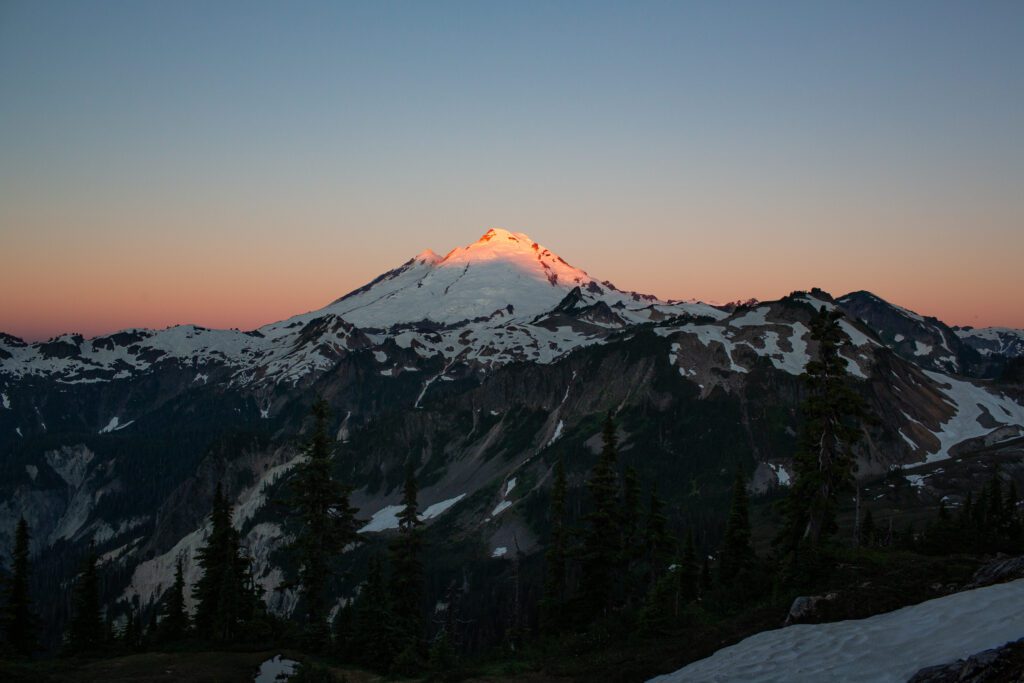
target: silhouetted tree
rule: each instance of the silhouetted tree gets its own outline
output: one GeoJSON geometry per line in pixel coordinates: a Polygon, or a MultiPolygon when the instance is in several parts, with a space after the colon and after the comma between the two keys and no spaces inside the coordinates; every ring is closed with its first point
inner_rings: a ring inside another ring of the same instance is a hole
{"type": "Polygon", "coordinates": [[[808,362],[803,376],[808,390],[808,396],[803,405],[804,424],[794,462],[794,481],[785,504],[786,524],[780,539],[787,551],[795,551],[802,542],[815,547],[835,529],[835,511],[837,496],[852,480],[855,462],[852,449],[861,437],[862,423],[869,419],[865,403],[851,386],[846,361],[840,354],[840,350],[851,342],[839,323],[843,313],[837,310],[829,311],[823,306],[811,320],[811,338],[818,346],[817,356],[808,362]]]}
{"type": "Polygon", "coordinates": [[[355,516],[358,511],[349,504],[350,489],[335,479],[332,473],[330,443],[326,427],[329,410],[326,401],[318,400],[312,405],[312,413],[315,419],[315,430],[305,452],[306,460],[297,466],[292,485],[291,507],[302,524],[290,548],[299,562],[299,584],[306,613],[305,636],[307,649],[317,652],[325,651],[330,641],[330,628],[327,618],[327,589],[334,576],[333,564],[346,546],[359,541],[355,516]]]}
{"type": "Polygon", "coordinates": [[[877,532],[872,513],[870,509],[866,509],[863,515],[859,530],[859,541],[860,545],[867,547],[873,546],[876,541],[876,534],[877,532]]]}
{"type": "Polygon", "coordinates": [[[21,657],[30,657],[38,647],[36,639],[36,618],[32,611],[29,589],[30,561],[30,534],[28,524],[22,516],[15,529],[15,541],[12,556],[12,573],[6,585],[3,621],[7,644],[12,654],[21,657]]]}
{"type": "Polygon", "coordinates": [[[402,508],[398,515],[398,535],[390,545],[392,609],[398,631],[403,641],[403,648],[417,644],[422,635],[423,566],[421,557],[422,539],[420,528],[423,523],[419,518],[417,497],[418,491],[414,464],[410,460],[406,467],[406,477],[403,489],[402,508]]]}
{"type": "Polygon", "coordinates": [[[169,591],[164,608],[163,618],[159,625],[159,637],[165,641],[176,641],[185,637],[189,627],[189,616],[185,607],[185,585],[183,573],[183,559],[179,556],[176,561],[174,582],[169,591]]]}
{"type": "Polygon", "coordinates": [[[663,511],[664,503],[658,495],[656,486],[651,490],[644,530],[644,540],[646,559],[648,570],[648,585],[652,586],[665,571],[671,559],[673,541],[667,525],[667,519],[663,511]]]}
{"type": "Polygon", "coordinates": [[[70,654],[76,655],[93,656],[99,653],[103,643],[104,632],[99,593],[99,580],[97,568],[97,557],[92,546],[90,546],[82,563],[80,572],[75,581],[72,597],[72,613],[68,635],[67,650],[70,654]]]}
{"type": "Polygon", "coordinates": [[[239,625],[253,615],[256,599],[248,580],[248,560],[241,552],[239,533],[233,527],[231,506],[218,482],[215,492],[211,514],[211,531],[205,545],[197,551],[196,562],[203,572],[193,589],[193,595],[196,601],[194,623],[197,634],[201,637],[224,641],[230,641],[238,636],[239,625]]]}
{"type": "Polygon", "coordinates": [[[386,583],[381,556],[377,554],[372,557],[368,567],[367,578],[356,601],[354,610],[353,649],[357,662],[379,671],[388,671],[396,653],[399,640],[386,583]]]}
{"type": "Polygon", "coordinates": [[[627,604],[632,602],[634,598],[643,596],[645,589],[640,564],[644,556],[645,545],[640,523],[640,487],[636,471],[633,467],[627,467],[623,473],[620,497],[620,509],[619,520],[621,528],[621,555],[618,563],[622,578],[622,587],[627,604]]]}
{"type": "Polygon", "coordinates": [[[732,501],[726,528],[719,555],[719,575],[722,585],[730,586],[740,573],[750,568],[754,561],[755,557],[751,542],[751,530],[749,518],[749,506],[745,479],[741,470],[737,469],[733,487],[732,501]]]}
{"type": "Polygon", "coordinates": [[[569,534],[566,523],[566,508],[567,482],[563,463],[560,459],[556,464],[550,503],[550,513],[551,535],[546,554],[544,594],[542,608],[543,627],[547,630],[554,630],[561,622],[560,616],[562,607],[566,599],[566,581],[569,545],[569,534]]]}
{"type": "Polygon", "coordinates": [[[603,448],[587,483],[591,499],[591,509],[585,518],[585,527],[581,552],[581,590],[582,604],[596,614],[603,614],[613,605],[613,580],[621,555],[621,530],[618,506],[617,437],[614,423],[610,414],[606,418],[602,434],[603,448]]]}

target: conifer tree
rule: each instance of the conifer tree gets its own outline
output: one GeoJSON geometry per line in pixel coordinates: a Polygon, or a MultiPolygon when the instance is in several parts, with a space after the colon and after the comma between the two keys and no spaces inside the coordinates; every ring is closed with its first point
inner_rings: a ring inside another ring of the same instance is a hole
{"type": "Polygon", "coordinates": [[[973,522],[974,511],[973,496],[973,492],[969,491],[968,492],[958,518],[959,526],[964,530],[969,529],[973,522]]]}
{"type": "Polygon", "coordinates": [[[712,588],[712,578],[708,556],[705,555],[703,559],[701,574],[701,588],[702,594],[709,592],[712,588]]]}
{"type": "Polygon", "coordinates": [[[834,520],[837,496],[852,480],[855,463],[852,449],[861,437],[861,424],[869,419],[865,403],[850,385],[846,359],[840,355],[840,350],[851,342],[839,323],[842,313],[837,310],[829,311],[823,306],[811,320],[811,337],[818,345],[817,356],[808,362],[803,376],[809,395],[803,405],[804,424],[794,464],[795,475],[789,496],[785,503],[786,525],[779,539],[790,552],[803,543],[815,547],[836,528],[834,520]]]}
{"type": "Polygon", "coordinates": [[[644,530],[644,542],[647,566],[649,574],[648,583],[651,587],[664,572],[670,562],[672,549],[672,538],[668,531],[667,519],[663,511],[664,503],[658,495],[656,484],[651,490],[644,530]]]}
{"type": "Polygon", "coordinates": [[[421,637],[422,627],[423,568],[421,556],[422,546],[421,527],[423,523],[419,516],[417,499],[418,491],[414,463],[407,462],[401,510],[398,514],[398,536],[390,545],[392,607],[397,628],[403,640],[403,646],[416,645],[421,637]]]}
{"type": "MultiPolygon", "coordinates": [[[[876,527],[874,522],[873,515],[870,509],[866,509],[862,517],[859,532],[860,536],[859,541],[860,545],[867,547],[874,546],[876,539],[876,527]]],[[[943,518],[944,506],[940,504],[940,518],[943,518]]]]}
{"type": "Polygon", "coordinates": [[[631,603],[634,598],[643,595],[643,581],[639,565],[644,555],[644,538],[640,525],[640,487],[636,471],[633,467],[627,467],[622,477],[620,519],[622,539],[619,565],[621,569],[626,602],[631,603]]]}
{"type": "Polygon", "coordinates": [[[1004,521],[1004,495],[1002,491],[1001,482],[998,471],[994,472],[989,484],[988,497],[988,505],[987,518],[990,524],[998,529],[1004,521]]]}
{"type": "Polygon", "coordinates": [[[606,419],[603,431],[603,448],[587,483],[592,506],[585,519],[586,524],[581,552],[581,596],[585,605],[596,614],[603,614],[612,606],[613,580],[621,555],[621,531],[618,506],[617,445],[616,429],[610,413],[606,419]]]}
{"type": "Polygon", "coordinates": [[[5,602],[2,625],[5,629],[6,641],[13,655],[29,658],[38,647],[35,635],[36,631],[36,619],[32,611],[29,591],[30,557],[30,535],[28,525],[25,519],[21,517],[15,529],[15,542],[12,554],[12,573],[7,582],[5,594],[5,602]]]}
{"type": "Polygon", "coordinates": [[[164,616],[159,625],[160,639],[167,641],[177,641],[185,637],[189,626],[189,617],[185,607],[185,585],[183,573],[183,559],[179,556],[176,562],[174,583],[170,589],[164,608],[164,616]]]}
{"type": "Polygon", "coordinates": [[[355,604],[352,647],[359,663],[378,671],[388,671],[397,651],[398,637],[395,621],[391,608],[391,600],[387,589],[381,556],[377,554],[370,559],[366,581],[355,604]]]}
{"type": "Polygon", "coordinates": [[[80,572],[75,582],[72,595],[72,613],[68,637],[68,653],[76,655],[93,656],[97,654],[102,646],[104,633],[99,593],[99,580],[97,568],[97,556],[91,545],[83,561],[80,572]]]}
{"type": "Polygon", "coordinates": [[[121,641],[125,648],[131,651],[138,650],[142,640],[140,618],[134,606],[129,604],[127,610],[126,621],[121,634],[121,641]]]}
{"type": "Polygon", "coordinates": [[[566,577],[568,557],[568,531],[566,525],[566,510],[567,482],[563,463],[560,459],[556,464],[550,504],[551,535],[546,555],[544,594],[542,609],[543,624],[546,629],[551,630],[560,622],[559,615],[566,597],[566,577]]]}
{"type": "Polygon", "coordinates": [[[745,480],[741,470],[737,469],[736,476],[734,481],[732,501],[725,533],[719,555],[719,575],[722,585],[730,586],[740,573],[750,568],[755,558],[751,542],[751,530],[749,518],[749,506],[745,480]]]}
{"type": "Polygon", "coordinates": [[[1006,521],[1004,527],[1004,532],[1011,545],[1011,551],[1015,552],[1019,552],[1022,532],[1020,516],[1018,511],[1019,499],[1015,482],[1011,479],[1007,487],[1006,498],[1004,506],[1004,513],[1006,521]]]}
{"type": "Polygon", "coordinates": [[[915,531],[912,523],[909,521],[897,538],[897,547],[903,550],[910,551],[915,550],[916,546],[915,531]]]}
{"type": "Polygon", "coordinates": [[[639,624],[640,633],[646,636],[662,634],[667,631],[678,614],[679,610],[679,587],[677,579],[677,567],[667,570],[654,584],[650,589],[640,613],[639,624]]]}
{"type": "Polygon", "coordinates": [[[330,443],[326,426],[329,410],[326,401],[317,400],[311,408],[315,421],[315,430],[306,450],[306,460],[296,468],[296,475],[293,481],[291,505],[302,525],[291,547],[300,563],[299,582],[306,611],[306,646],[314,652],[325,652],[330,640],[330,629],[327,618],[327,589],[333,577],[333,564],[346,546],[359,541],[355,516],[358,511],[349,504],[350,489],[335,479],[332,473],[330,443]]]}
{"type": "Polygon", "coordinates": [[[698,590],[698,578],[694,540],[691,528],[687,533],[687,535],[682,556],[678,563],[677,576],[680,598],[683,603],[689,603],[697,598],[698,590]]]}
{"type": "Polygon", "coordinates": [[[205,545],[197,551],[196,562],[203,573],[192,590],[197,605],[194,621],[197,636],[216,640],[227,641],[236,638],[240,624],[251,617],[255,608],[256,599],[246,581],[248,573],[248,561],[241,551],[239,534],[233,527],[231,506],[218,482],[215,493],[211,515],[211,531],[205,545]]]}
{"type": "Polygon", "coordinates": [[[354,652],[353,643],[355,637],[354,606],[351,601],[346,601],[338,611],[332,623],[334,647],[334,656],[343,661],[352,661],[354,652]]]}

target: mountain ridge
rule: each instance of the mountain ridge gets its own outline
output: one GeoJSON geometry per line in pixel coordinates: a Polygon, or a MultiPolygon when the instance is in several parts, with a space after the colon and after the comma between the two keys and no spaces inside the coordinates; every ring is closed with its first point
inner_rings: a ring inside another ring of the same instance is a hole
{"type": "Polygon", "coordinates": [[[219,480],[236,506],[239,531],[255,555],[254,571],[274,611],[285,614],[295,608],[295,595],[276,590],[288,568],[278,553],[289,533],[288,520],[268,504],[287,480],[309,427],[308,404],[318,394],[331,403],[336,464],[367,521],[366,541],[388,534],[407,460],[416,461],[427,523],[475,572],[512,559],[498,550],[516,547],[532,558],[542,547],[546,532],[539,514],[555,459],[563,459],[576,483],[595,453],[591,447],[603,416],[612,411],[622,423],[622,456],[648,484],[658,481],[681,523],[702,525],[702,544],[711,545],[719,532],[718,509],[731,487],[731,472],[742,466],[756,495],[767,495],[790,484],[804,368],[817,349],[810,335],[811,318],[820,308],[844,310],[841,326],[852,342],[841,350],[854,384],[881,417],[858,454],[859,478],[899,477],[915,490],[925,476],[912,473],[1024,434],[1024,393],[1011,384],[957,374],[942,364],[953,351],[958,371],[990,372],[1005,360],[1000,353],[980,354],[951,329],[865,293],[835,298],[820,290],[800,291],[777,300],[726,307],[645,298],[596,281],[520,235],[494,232],[483,244],[450,251],[451,263],[436,274],[444,258],[425,252],[323,308],[247,332],[178,325],[159,332],[134,329],[89,339],[68,334],[35,345],[0,336],[0,544],[23,513],[34,529],[33,551],[44,570],[63,577],[81,549],[93,542],[112,578],[105,600],[112,605],[125,598],[154,606],[172,577],[175,559],[202,541],[206,501],[219,480]],[[460,271],[492,262],[493,239],[527,258],[513,269],[482,270],[524,288],[486,292],[432,320],[418,316],[428,308],[399,301],[411,293],[428,302],[458,290],[466,298],[477,289],[460,271]],[[416,319],[358,326],[339,311],[375,308],[376,313],[402,309],[416,319]],[[519,302],[524,293],[544,293],[531,310],[519,302]],[[919,355],[917,343],[931,345],[933,353],[919,355]]]}

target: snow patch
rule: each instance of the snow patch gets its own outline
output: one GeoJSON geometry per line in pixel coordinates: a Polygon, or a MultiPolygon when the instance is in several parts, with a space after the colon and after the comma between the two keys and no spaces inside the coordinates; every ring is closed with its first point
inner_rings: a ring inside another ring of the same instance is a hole
{"type": "Polygon", "coordinates": [[[924,480],[927,475],[923,475],[907,474],[909,475],[904,475],[909,484],[913,487],[920,490],[924,488],[924,480]]]}
{"type": "Polygon", "coordinates": [[[550,446],[558,440],[562,434],[564,426],[563,420],[559,420],[557,424],[554,432],[552,436],[549,440],[546,446],[550,446]]]}
{"type": "Polygon", "coordinates": [[[775,474],[779,485],[782,486],[790,486],[791,482],[791,478],[790,475],[782,464],[775,464],[769,463],[769,466],[775,474]]]}
{"type": "Polygon", "coordinates": [[[123,429],[132,424],[135,420],[131,420],[123,424],[120,423],[120,418],[116,416],[110,420],[106,426],[99,430],[99,434],[109,433],[123,429]]]}
{"type": "Polygon", "coordinates": [[[934,434],[941,440],[938,449],[928,454],[926,462],[934,462],[948,458],[950,449],[963,441],[988,434],[993,430],[982,426],[980,420],[986,411],[994,419],[1008,425],[1016,426],[1019,431],[1024,431],[1024,408],[1007,396],[990,392],[980,386],[933,371],[924,370],[925,374],[938,384],[948,403],[955,409],[954,415],[940,425],[940,430],[934,434]]]}
{"type": "Polygon", "coordinates": [[[442,514],[456,504],[466,496],[465,492],[452,498],[431,505],[426,508],[420,516],[424,520],[432,519],[442,514]]]}
{"type": "MultiPolygon", "coordinates": [[[[360,533],[378,532],[393,529],[397,529],[399,525],[398,514],[404,509],[404,505],[388,505],[374,513],[369,522],[360,529],[360,533]]],[[[418,517],[422,520],[428,520],[441,515],[465,497],[464,493],[449,499],[428,506],[418,517]]]]}
{"type": "Polygon", "coordinates": [[[252,683],[279,683],[284,680],[289,679],[297,670],[299,662],[288,659],[283,659],[279,654],[272,658],[263,662],[260,667],[260,669],[252,683]]]}
{"type": "Polygon", "coordinates": [[[880,683],[902,683],[923,667],[954,661],[1020,638],[1024,630],[1024,613],[1018,607],[1024,599],[1024,579],[958,593],[865,619],[819,624],[801,624],[759,633],[672,673],[651,679],[651,683],[696,683],[718,681],[784,681],[788,682],[857,681],[880,683]]]}

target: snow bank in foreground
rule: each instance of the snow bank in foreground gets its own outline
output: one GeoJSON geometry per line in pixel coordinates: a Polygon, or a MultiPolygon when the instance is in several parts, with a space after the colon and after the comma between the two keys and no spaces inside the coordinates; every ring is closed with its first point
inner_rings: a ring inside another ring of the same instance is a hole
{"type": "Polygon", "coordinates": [[[287,659],[283,659],[279,654],[271,659],[267,660],[262,663],[259,671],[254,679],[254,683],[275,683],[279,681],[284,680],[295,673],[298,666],[298,662],[287,659]]]}
{"type": "Polygon", "coordinates": [[[950,662],[1024,637],[1024,612],[1019,608],[1024,600],[1024,579],[1012,582],[958,593],[865,619],[813,625],[803,624],[757,634],[675,672],[650,680],[659,683],[689,683],[717,681],[837,681],[904,682],[921,668],[950,662]]]}

